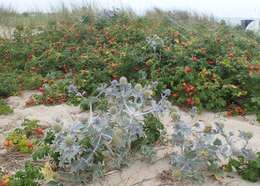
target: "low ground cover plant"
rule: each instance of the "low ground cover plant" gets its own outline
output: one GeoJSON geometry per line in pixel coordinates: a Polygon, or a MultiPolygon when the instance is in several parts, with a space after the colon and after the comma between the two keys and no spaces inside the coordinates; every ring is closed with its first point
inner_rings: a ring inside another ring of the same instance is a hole
{"type": "Polygon", "coordinates": [[[13,112],[12,108],[7,104],[5,100],[1,99],[0,100],[0,115],[5,115],[9,114],[13,112]]]}
{"type": "Polygon", "coordinates": [[[42,85],[43,81],[43,79],[41,75],[36,73],[25,73],[21,74],[18,78],[20,81],[22,88],[22,89],[29,90],[33,90],[37,89],[42,85]]]}
{"type": "Polygon", "coordinates": [[[15,76],[17,75],[13,73],[0,73],[0,97],[3,98],[13,95],[17,94],[17,93],[19,90],[18,82],[15,76]]]}
{"type": "Polygon", "coordinates": [[[235,157],[229,160],[229,161],[226,167],[225,167],[227,171],[232,172],[237,172],[242,178],[251,182],[256,182],[259,180],[260,176],[260,152],[256,153],[254,157],[250,157],[250,160],[248,157],[244,156],[240,155],[242,156],[235,157]]]}
{"type": "Polygon", "coordinates": [[[35,148],[34,146],[37,144],[39,139],[43,137],[44,133],[44,129],[42,128],[38,125],[38,121],[25,119],[20,128],[15,128],[14,130],[7,134],[6,138],[3,145],[4,145],[5,149],[9,151],[18,151],[22,153],[32,153],[35,148]]]}
{"type": "Polygon", "coordinates": [[[24,185],[33,186],[38,186],[43,178],[43,175],[39,166],[35,165],[34,165],[30,162],[26,162],[24,169],[18,171],[13,175],[12,175],[5,180],[5,182],[2,182],[2,185],[11,186],[26,186],[24,185]],[[6,181],[6,185],[5,183],[6,181]]]}
{"type": "Polygon", "coordinates": [[[56,80],[55,82],[47,83],[43,83],[37,90],[42,94],[37,94],[33,95],[26,101],[26,105],[29,106],[37,105],[42,104],[49,105],[60,104],[65,103],[68,99],[67,88],[69,85],[69,81],[67,80],[56,80]]]}

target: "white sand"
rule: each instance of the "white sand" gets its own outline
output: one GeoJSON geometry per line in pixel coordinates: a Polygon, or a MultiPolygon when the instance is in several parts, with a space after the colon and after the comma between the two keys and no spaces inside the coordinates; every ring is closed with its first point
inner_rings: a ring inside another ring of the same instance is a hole
{"type": "Polygon", "coordinates": [[[3,26],[0,25],[0,38],[3,37],[1,38],[11,39],[15,30],[15,28],[14,28],[3,26]]]}
{"type": "MultiPolygon", "coordinates": [[[[22,96],[16,97],[14,96],[7,99],[8,102],[14,110],[14,113],[6,116],[0,116],[0,143],[2,144],[6,133],[15,127],[19,126],[25,118],[30,119],[35,119],[39,120],[41,125],[46,126],[50,126],[56,122],[56,119],[60,119],[66,126],[78,120],[85,120],[87,117],[87,113],[81,112],[79,107],[69,106],[64,104],[53,106],[45,106],[41,105],[32,107],[25,107],[25,101],[35,92],[31,91],[29,92],[25,92],[22,96]]],[[[107,174],[105,178],[97,182],[90,184],[93,185],[117,186],[144,185],[150,186],[157,185],[163,185],[163,181],[158,178],[160,173],[165,170],[170,170],[169,159],[169,155],[171,152],[172,148],[170,145],[165,147],[158,147],[157,159],[153,165],[139,160],[132,162],[130,166],[120,171],[114,171],[107,174]]],[[[201,120],[207,123],[214,123],[214,121],[222,121],[223,124],[226,131],[238,132],[239,130],[244,131],[252,132],[254,136],[250,141],[251,146],[257,151],[260,151],[260,126],[258,122],[256,122],[254,116],[247,116],[246,118],[240,117],[227,118],[220,115],[222,114],[216,114],[208,112],[204,112],[192,120],[188,113],[180,110],[181,119],[190,123],[195,120],[201,120]]],[[[226,185],[239,186],[260,185],[260,183],[254,184],[240,179],[239,177],[235,176],[235,178],[225,178],[219,182],[208,179],[204,186],[212,185],[226,185]]],[[[163,117],[162,120],[165,125],[169,137],[172,132],[170,118],[168,117],[163,117]]],[[[184,184],[177,183],[173,185],[188,185],[184,184]]]]}

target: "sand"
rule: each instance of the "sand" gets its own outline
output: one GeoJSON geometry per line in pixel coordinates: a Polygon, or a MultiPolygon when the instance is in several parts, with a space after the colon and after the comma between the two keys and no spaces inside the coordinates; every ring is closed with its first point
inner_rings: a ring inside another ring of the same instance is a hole
{"type": "Polygon", "coordinates": [[[15,29],[15,28],[3,26],[0,25],[0,38],[3,37],[1,38],[11,39],[14,33],[15,29]]]}
{"type": "MultiPolygon", "coordinates": [[[[72,106],[64,104],[60,105],[50,106],[38,105],[40,106],[26,107],[25,104],[26,100],[33,94],[37,92],[31,91],[25,91],[22,95],[9,97],[7,100],[8,104],[14,109],[14,113],[6,116],[0,116],[0,143],[3,144],[4,138],[7,132],[20,125],[25,118],[39,120],[41,126],[48,127],[52,125],[56,122],[57,118],[67,127],[75,121],[79,121],[86,120],[88,114],[81,111],[79,107],[72,106]]],[[[169,160],[169,154],[173,151],[171,145],[165,146],[157,147],[157,157],[153,164],[148,163],[144,161],[138,160],[132,161],[128,167],[120,171],[114,171],[107,173],[104,178],[89,185],[98,186],[96,185],[115,186],[122,186],[145,185],[149,186],[158,185],[168,185],[166,180],[162,180],[161,173],[170,169],[169,160]]],[[[224,113],[219,113],[217,114],[209,112],[204,112],[192,119],[187,112],[179,110],[180,114],[182,120],[192,123],[199,120],[208,123],[213,123],[216,121],[221,121],[224,125],[224,129],[227,131],[238,132],[238,130],[252,132],[254,137],[250,140],[250,144],[254,149],[256,151],[260,151],[260,124],[256,121],[255,116],[235,117],[228,118],[224,116],[224,113]]],[[[204,185],[222,185],[241,186],[260,185],[260,183],[252,183],[242,180],[235,175],[233,178],[226,177],[220,181],[215,181],[209,178],[204,185]]],[[[161,119],[165,126],[169,137],[172,131],[172,123],[167,114],[161,119]]],[[[8,156],[7,154],[0,153],[0,162],[8,156]]],[[[194,185],[192,184],[177,183],[171,183],[170,185],[194,185]]],[[[3,148],[0,144],[0,150],[4,151],[3,148]]]]}

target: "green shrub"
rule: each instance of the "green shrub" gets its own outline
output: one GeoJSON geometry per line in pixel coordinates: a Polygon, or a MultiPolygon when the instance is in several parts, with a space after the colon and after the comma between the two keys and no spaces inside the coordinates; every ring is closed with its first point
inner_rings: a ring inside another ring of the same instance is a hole
{"type": "Polygon", "coordinates": [[[43,175],[39,166],[36,166],[34,165],[30,162],[26,162],[24,169],[20,170],[15,173],[15,175],[11,176],[10,180],[7,185],[10,186],[26,186],[24,185],[31,186],[35,186],[39,185],[39,181],[43,179],[43,175]]]}
{"type": "MultiPolygon", "coordinates": [[[[67,74],[71,74],[70,79],[80,91],[86,91],[86,95],[94,95],[99,84],[124,76],[134,81],[144,83],[156,80],[159,84],[157,93],[168,87],[173,93],[172,100],[179,105],[199,108],[215,111],[234,110],[238,107],[248,112],[255,113],[258,109],[256,104],[251,102],[251,98],[259,97],[255,93],[259,92],[255,82],[250,88],[248,81],[255,79],[249,75],[248,64],[257,64],[260,60],[260,55],[259,51],[260,43],[259,37],[227,25],[218,23],[206,18],[202,20],[183,12],[171,13],[156,11],[143,16],[136,16],[123,12],[98,14],[94,16],[83,16],[83,22],[67,20],[63,22],[53,22],[41,28],[37,28],[41,33],[32,35],[32,28],[24,26],[18,29],[13,40],[6,40],[0,41],[0,72],[10,71],[19,74],[29,74],[21,78],[25,89],[35,89],[40,83],[40,75],[45,79],[55,80],[64,78],[67,74]],[[254,87],[258,91],[251,91],[254,87]]],[[[0,96],[12,95],[15,90],[5,85],[14,86],[10,81],[6,83],[0,82],[0,96]]],[[[75,101],[78,105],[78,100],[70,100],[75,101]]]]}
{"type": "Polygon", "coordinates": [[[18,92],[19,88],[18,86],[18,82],[16,78],[15,74],[0,74],[0,97],[7,97],[13,95],[18,92]]]}
{"type": "Polygon", "coordinates": [[[42,77],[40,74],[33,74],[35,73],[29,74],[30,73],[26,74],[23,74],[19,77],[21,77],[22,84],[24,89],[27,90],[33,90],[39,88],[41,86],[43,78],[42,77]]]}
{"type": "Polygon", "coordinates": [[[257,117],[257,121],[259,121],[260,123],[260,112],[257,112],[256,117],[257,117]]]}
{"type": "Polygon", "coordinates": [[[7,104],[4,100],[0,99],[0,115],[6,115],[13,112],[12,108],[7,104]]]}
{"type": "Polygon", "coordinates": [[[249,160],[245,158],[247,157],[241,156],[237,157],[229,160],[229,161],[226,167],[226,170],[231,172],[232,171],[236,171],[242,178],[251,182],[257,182],[260,178],[260,152],[256,153],[254,158],[253,158],[249,160]]]}

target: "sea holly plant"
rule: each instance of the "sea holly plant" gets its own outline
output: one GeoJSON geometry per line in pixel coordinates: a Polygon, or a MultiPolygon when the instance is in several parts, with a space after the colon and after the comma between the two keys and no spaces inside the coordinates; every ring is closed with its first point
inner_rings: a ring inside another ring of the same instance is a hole
{"type": "MultiPolygon", "coordinates": [[[[103,175],[104,170],[118,168],[127,165],[127,160],[131,159],[131,155],[138,151],[151,159],[154,154],[152,150],[152,145],[159,141],[163,133],[163,126],[157,117],[167,109],[168,103],[167,98],[170,94],[170,90],[165,90],[158,101],[152,100],[152,91],[156,84],[143,86],[139,84],[133,85],[127,81],[126,77],[121,77],[119,81],[113,80],[110,85],[102,85],[98,90],[99,94],[95,97],[90,97],[85,100],[89,105],[89,116],[87,121],[75,123],[68,128],[54,127],[54,138],[49,141],[47,150],[54,151],[58,157],[57,165],[62,170],[78,174],[83,173],[87,174],[91,177],[103,175]],[[105,99],[107,106],[97,110],[95,106],[105,99]]],[[[48,152],[42,150],[39,157],[43,159],[43,155],[48,155],[48,152]]]]}
{"type": "Polygon", "coordinates": [[[226,134],[221,123],[216,123],[212,125],[206,124],[202,122],[198,122],[193,125],[184,122],[179,120],[173,125],[174,131],[172,137],[172,142],[175,147],[175,149],[171,156],[171,164],[174,166],[173,171],[176,178],[182,180],[186,179],[190,179],[202,182],[207,171],[209,173],[217,178],[223,176],[223,171],[221,167],[227,162],[230,157],[235,156],[242,155],[248,157],[248,158],[253,156],[253,151],[249,148],[248,143],[249,139],[253,136],[249,133],[240,131],[237,135],[230,133],[226,134]],[[235,144],[239,141],[242,145],[235,144]]]}
{"type": "Polygon", "coordinates": [[[149,47],[153,49],[153,50],[155,53],[158,49],[163,47],[164,45],[164,40],[160,37],[157,35],[152,35],[154,36],[150,36],[146,38],[146,41],[149,47]]]}
{"type": "Polygon", "coordinates": [[[112,130],[108,123],[109,120],[106,120],[105,117],[101,120],[100,118],[96,119],[88,125],[79,123],[72,125],[69,130],[62,131],[57,135],[53,146],[55,150],[60,154],[59,161],[59,166],[63,168],[69,168],[73,172],[79,172],[83,170],[87,170],[91,171],[91,169],[95,164],[103,161],[103,156],[102,152],[105,148],[108,143],[112,140],[112,130]]]}

